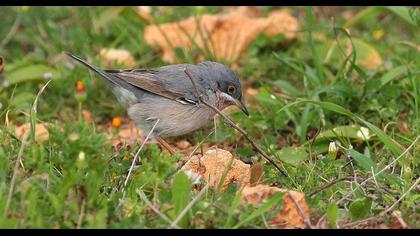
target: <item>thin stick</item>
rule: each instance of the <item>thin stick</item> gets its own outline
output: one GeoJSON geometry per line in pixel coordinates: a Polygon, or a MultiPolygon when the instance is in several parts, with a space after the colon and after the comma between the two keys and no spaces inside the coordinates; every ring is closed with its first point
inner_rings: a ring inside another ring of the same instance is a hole
{"type": "Polygon", "coordinates": [[[392,216],[394,216],[398,221],[401,225],[402,228],[405,229],[410,228],[404,220],[401,215],[401,212],[397,210],[398,211],[394,211],[392,212],[392,216]]]}
{"type": "Polygon", "coordinates": [[[192,207],[200,198],[201,200],[202,195],[206,192],[209,187],[209,183],[206,184],[206,185],[197,195],[180,213],[176,218],[171,224],[169,227],[170,228],[174,228],[174,226],[178,224],[178,223],[183,217],[192,207]]]}
{"type": "Polygon", "coordinates": [[[313,229],[313,227],[310,221],[305,215],[303,212],[303,210],[300,205],[296,199],[290,191],[287,191],[288,196],[292,199],[293,202],[296,206],[300,215],[304,221],[305,224],[308,228],[313,229]]]}
{"type": "Polygon", "coordinates": [[[193,80],[193,76],[187,68],[184,68],[184,72],[187,74],[191,81],[200,101],[201,102],[212,109],[221,116],[227,121],[229,125],[239,131],[251,144],[257,152],[261,154],[264,158],[277,168],[283,175],[287,177],[289,176],[286,171],[286,170],[281,167],[275,162],[257,145],[248,135],[243,129],[238,126],[229,118],[224,114],[217,108],[210,104],[205,101],[204,102],[203,96],[198,90],[194,78],[193,80]]]}
{"type": "Polygon", "coordinates": [[[78,219],[76,228],[79,229],[80,229],[83,222],[83,220],[85,213],[86,202],[86,198],[84,198],[82,202],[79,218],[78,219]]]}
{"type": "Polygon", "coordinates": [[[342,181],[347,180],[352,176],[350,175],[348,176],[337,179],[334,180],[320,187],[308,195],[308,197],[311,197],[316,194],[324,190],[329,187],[342,181]]]}
{"type": "Polygon", "coordinates": [[[154,130],[156,126],[160,120],[159,118],[155,123],[151,130],[150,130],[148,134],[142,143],[134,158],[133,159],[132,163],[126,178],[124,184],[123,189],[123,193],[127,184],[135,163],[139,154],[146,142],[147,141],[154,130]]]}
{"type": "MultiPolygon", "coordinates": [[[[165,215],[158,210],[147,198],[142,190],[138,189],[136,191],[138,195],[145,203],[145,204],[149,207],[164,220],[169,223],[171,224],[173,223],[171,219],[170,219],[165,215]]],[[[175,228],[179,228],[180,227],[175,224],[174,226],[175,228]]]]}

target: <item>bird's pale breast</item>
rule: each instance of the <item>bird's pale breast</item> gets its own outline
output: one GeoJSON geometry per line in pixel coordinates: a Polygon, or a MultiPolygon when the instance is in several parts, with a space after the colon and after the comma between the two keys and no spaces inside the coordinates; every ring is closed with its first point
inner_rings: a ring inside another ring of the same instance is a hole
{"type": "Polygon", "coordinates": [[[212,109],[203,104],[197,105],[185,105],[176,101],[156,96],[152,96],[148,97],[144,97],[140,102],[129,107],[128,112],[129,116],[133,119],[135,123],[145,131],[147,134],[159,118],[159,122],[155,128],[154,134],[158,136],[164,137],[177,136],[186,134],[200,128],[205,125],[214,117],[215,113],[212,109]]]}

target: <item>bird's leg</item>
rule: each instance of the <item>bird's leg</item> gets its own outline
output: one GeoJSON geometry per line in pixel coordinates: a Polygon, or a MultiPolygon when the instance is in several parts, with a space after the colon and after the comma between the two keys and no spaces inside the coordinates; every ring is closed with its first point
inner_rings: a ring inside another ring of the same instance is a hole
{"type": "Polygon", "coordinates": [[[176,153],[173,149],[165,140],[160,137],[156,137],[156,139],[162,147],[163,147],[167,150],[168,150],[171,155],[174,155],[176,153]]]}

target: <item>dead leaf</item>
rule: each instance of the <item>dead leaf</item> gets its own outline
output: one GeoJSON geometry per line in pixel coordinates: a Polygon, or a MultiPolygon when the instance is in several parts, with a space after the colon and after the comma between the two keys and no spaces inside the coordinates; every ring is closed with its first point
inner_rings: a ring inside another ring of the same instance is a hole
{"type": "Polygon", "coordinates": [[[237,11],[221,15],[205,14],[198,18],[192,17],[186,19],[179,22],[162,24],[163,25],[150,25],[145,28],[144,37],[147,43],[152,46],[160,46],[163,51],[163,60],[171,63],[178,62],[173,48],[190,48],[196,45],[202,50],[213,55],[218,60],[224,60],[232,62],[236,62],[246,50],[248,46],[259,34],[264,33],[269,36],[273,36],[283,32],[285,39],[289,40],[295,38],[298,27],[298,20],[286,12],[277,10],[270,13],[268,17],[251,17],[237,11]]]}
{"type": "Polygon", "coordinates": [[[151,7],[149,6],[137,6],[137,10],[136,13],[147,22],[150,24],[154,23],[153,22],[153,19],[151,15],[151,7]]]}
{"type": "Polygon", "coordinates": [[[303,217],[302,218],[296,205],[292,199],[287,192],[294,196],[294,197],[301,208],[305,217],[309,218],[309,211],[303,193],[288,190],[269,186],[261,184],[253,187],[249,186],[245,186],[242,191],[242,195],[241,202],[246,205],[251,204],[255,207],[259,207],[261,203],[270,197],[276,192],[285,192],[283,199],[283,204],[279,214],[271,219],[270,223],[273,227],[280,228],[306,228],[303,217]]]}
{"type": "Polygon", "coordinates": [[[283,200],[283,206],[281,210],[280,215],[272,219],[272,223],[283,228],[305,228],[307,227],[301,214],[299,210],[298,205],[301,207],[303,215],[308,219],[310,218],[308,208],[303,193],[294,191],[287,191],[296,199],[297,205],[288,194],[285,194],[283,200]]]}
{"type": "Polygon", "coordinates": [[[351,45],[350,41],[347,42],[346,51],[348,55],[350,54],[352,50],[356,50],[357,56],[356,60],[356,64],[363,67],[367,69],[374,69],[381,65],[383,62],[381,57],[376,49],[372,46],[357,38],[353,38],[352,41],[354,45],[355,49],[352,49],[352,45],[351,45]]]}
{"type": "Polygon", "coordinates": [[[319,32],[314,32],[313,36],[315,40],[316,39],[318,41],[325,42],[327,40],[327,36],[323,33],[319,32]]]}
{"type": "Polygon", "coordinates": [[[246,89],[246,94],[250,96],[256,96],[258,94],[258,90],[254,88],[250,87],[246,89]]]}
{"type": "Polygon", "coordinates": [[[263,31],[268,35],[266,36],[275,36],[281,33],[285,35],[285,39],[290,40],[294,39],[296,36],[297,31],[299,26],[298,23],[297,19],[291,15],[286,11],[282,10],[275,10],[270,12],[268,17],[267,20],[269,22],[269,26],[263,31]]]}
{"type": "Polygon", "coordinates": [[[407,134],[409,131],[408,125],[407,122],[403,121],[402,122],[397,124],[397,127],[399,131],[403,134],[407,134]]]}
{"type": "Polygon", "coordinates": [[[259,163],[255,163],[257,164],[252,165],[250,172],[251,172],[250,181],[250,185],[253,186],[257,185],[258,184],[262,183],[262,181],[264,177],[264,173],[262,167],[263,166],[259,163]]]}
{"type": "MultiPolygon", "coordinates": [[[[35,127],[35,140],[37,143],[41,143],[49,139],[49,133],[44,124],[36,124],[35,127]]],[[[30,123],[25,123],[15,128],[15,132],[16,136],[21,140],[26,132],[30,132],[31,128],[31,127],[30,123]]]]}
{"type": "Polygon", "coordinates": [[[263,16],[263,12],[261,8],[260,7],[250,6],[229,6],[224,8],[228,11],[226,12],[236,12],[242,14],[246,16],[253,17],[259,17],[263,16]]]}
{"type": "Polygon", "coordinates": [[[103,48],[100,52],[101,59],[104,60],[107,65],[107,66],[111,67],[115,65],[116,63],[123,64],[126,68],[131,68],[135,65],[134,60],[130,52],[126,50],[119,49],[115,49],[113,48],[109,49],[103,48]]]}
{"type": "Polygon", "coordinates": [[[201,178],[209,182],[211,188],[216,188],[221,180],[224,172],[228,166],[229,162],[232,160],[231,166],[227,173],[221,188],[222,191],[225,190],[229,183],[233,183],[241,185],[248,185],[250,180],[250,165],[246,164],[239,160],[234,158],[231,153],[225,150],[221,149],[211,149],[206,152],[201,158],[197,155],[194,156],[186,163],[182,169],[185,171],[189,170],[195,173],[200,174],[201,178]],[[205,171],[203,174],[203,169],[205,171]]]}
{"type": "Polygon", "coordinates": [[[82,110],[82,114],[83,118],[85,121],[85,122],[89,123],[93,123],[93,120],[90,112],[86,110],[82,110]]]}
{"type": "Polygon", "coordinates": [[[354,14],[352,11],[349,10],[347,11],[342,12],[342,15],[344,19],[348,20],[352,18],[353,18],[354,14]]]}
{"type": "Polygon", "coordinates": [[[135,144],[140,142],[143,132],[135,127],[132,128],[128,127],[123,127],[125,128],[120,128],[116,138],[114,138],[113,142],[113,146],[117,146],[117,145],[121,144],[124,146],[129,145],[131,146],[135,144]]]}
{"type": "Polygon", "coordinates": [[[133,121],[130,119],[124,119],[120,118],[122,125],[121,123],[118,129],[114,128],[112,122],[113,124],[114,119],[106,125],[106,129],[105,127],[107,138],[112,141],[112,145],[114,148],[118,148],[122,146],[132,146],[137,143],[141,142],[143,138],[143,130],[137,128],[133,121]]]}
{"type": "Polygon", "coordinates": [[[184,140],[180,140],[182,141],[178,141],[176,144],[177,147],[183,150],[188,148],[192,146],[191,145],[188,141],[184,140]]]}

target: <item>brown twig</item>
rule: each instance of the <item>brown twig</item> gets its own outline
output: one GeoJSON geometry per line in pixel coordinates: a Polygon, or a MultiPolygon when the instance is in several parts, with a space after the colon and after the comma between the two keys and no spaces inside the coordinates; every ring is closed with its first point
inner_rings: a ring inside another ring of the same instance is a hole
{"type": "Polygon", "coordinates": [[[184,72],[187,74],[190,79],[197,94],[199,101],[201,102],[212,109],[221,116],[222,116],[227,123],[232,127],[239,131],[251,144],[257,152],[261,154],[264,158],[277,168],[283,175],[287,177],[289,176],[285,169],[281,167],[275,162],[249,137],[246,131],[245,131],[234,123],[231,119],[221,112],[219,109],[203,100],[203,95],[199,92],[192,74],[191,73],[187,68],[184,68],[184,72]]]}
{"type": "Polygon", "coordinates": [[[81,228],[85,214],[86,203],[86,201],[87,203],[86,198],[83,198],[80,211],[79,217],[78,219],[76,228],[79,229],[81,228]]]}
{"type": "Polygon", "coordinates": [[[287,193],[288,195],[296,206],[298,210],[299,214],[302,218],[303,219],[305,224],[308,228],[312,229],[314,228],[311,223],[308,217],[306,217],[303,211],[303,210],[300,205],[296,199],[290,191],[287,191],[287,193]]]}
{"type": "Polygon", "coordinates": [[[336,179],[320,187],[309,194],[308,197],[311,197],[316,194],[326,189],[327,188],[328,188],[333,185],[345,180],[347,180],[352,176],[348,176],[344,177],[341,178],[337,179],[336,179]]]}
{"type": "Polygon", "coordinates": [[[401,214],[401,212],[397,210],[396,210],[392,212],[392,217],[393,215],[400,224],[403,229],[407,229],[412,227],[409,227],[402,217],[401,214]]]}

